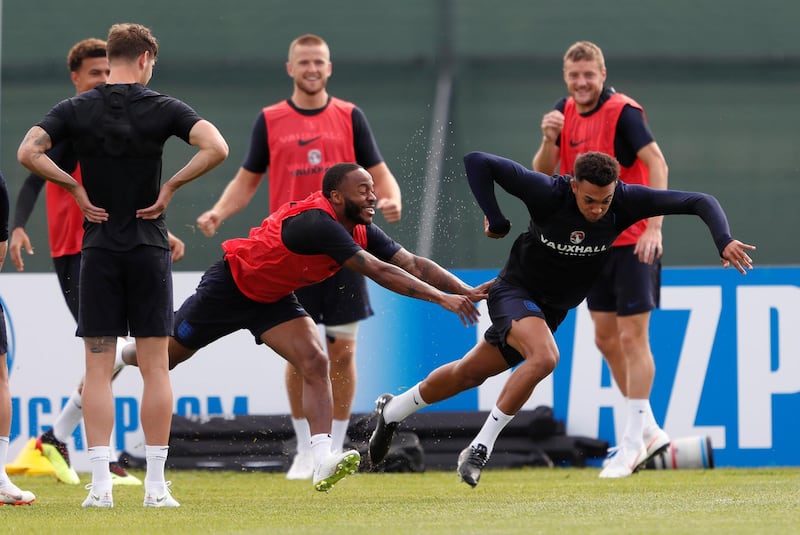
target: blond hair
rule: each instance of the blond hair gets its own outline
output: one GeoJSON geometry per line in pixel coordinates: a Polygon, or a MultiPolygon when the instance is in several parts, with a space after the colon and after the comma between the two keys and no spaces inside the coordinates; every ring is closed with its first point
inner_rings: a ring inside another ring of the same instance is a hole
{"type": "Polygon", "coordinates": [[[318,36],[313,34],[304,34],[294,39],[290,44],[288,51],[288,61],[291,62],[292,60],[293,52],[296,46],[301,45],[322,46],[329,48],[325,40],[318,36]]]}
{"type": "Polygon", "coordinates": [[[564,62],[571,61],[571,62],[584,61],[595,61],[603,72],[606,68],[603,53],[599,46],[589,41],[578,41],[569,47],[564,56],[564,62]]]}

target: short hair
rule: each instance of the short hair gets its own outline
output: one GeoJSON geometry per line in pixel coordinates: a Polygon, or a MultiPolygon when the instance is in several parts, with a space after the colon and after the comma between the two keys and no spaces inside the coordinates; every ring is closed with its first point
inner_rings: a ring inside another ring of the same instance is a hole
{"type": "Polygon", "coordinates": [[[110,60],[115,59],[122,59],[133,60],[140,56],[143,52],[150,52],[153,58],[157,57],[159,45],[157,40],[148,28],[140,24],[132,23],[122,23],[112,25],[107,38],[108,44],[108,56],[110,60]]]}
{"type": "Polygon", "coordinates": [[[363,167],[354,163],[340,163],[332,166],[326,171],[322,181],[322,193],[326,198],[330,198],[332,191],[338,189],[346,176],[351,172],[358,169],[363,169],[363,167]]]}
{"type": "Polygon", "coordinates": [[[613,157],[607,154],[600,152],[586,152],[577,157],[574,166],[574,178],[579,182],[586,181],[597,186],[606,186],[616,181],[619,177],[620,167],[618,161],[613,157]]]}
{"type": "Polygon", "coordinates": [[[67,56],[67,64],[70,72],[76,72],[81,68],[83,60],[87,58],[107,57],[107,45],[105,41],[97,38],[87,38],[77,43],[71,47],[67,56]]]}
{"type": "Polygon", "coordinates": [[[294,39],[290,44],[288,51],[288,61],[291,62],[292,60],[292,55],[295,47],[299,45],[311,45],[324,46],[329,48],[325,40],[318,36],[314,34],[304,34],[294,39]]]}
{"type": "Polygon", "coordinates": [[[601,69],[602,70],[606,70],[603,53],[599,46],[589,41],[578,41],[569,47],[563,58],[564,62],[569,61],[575,62],[578,61],[596,61],[601,69]]]}

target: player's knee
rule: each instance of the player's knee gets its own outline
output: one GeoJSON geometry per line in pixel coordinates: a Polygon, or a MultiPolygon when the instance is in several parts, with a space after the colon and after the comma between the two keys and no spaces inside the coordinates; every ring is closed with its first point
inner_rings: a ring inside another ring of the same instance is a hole
{"type": "Polygon", "coordinates": [[[595,345],[602,354],[607,355],[615,352],[615,348],[619,342],[619,338],[617,333],[609,334],[607,333],[595,332],[595,345]]]}
{"type": "Polygon", "coordinates": [[[644,354],[649,353],[649,339],[647,333],[632,331],[621,331],[619,338],[619,342],[622,350],[626,355],[635,354],[644,354]]]}
{"type": "Polygon", "coordinates": [[[553,372],[559,360],[559,352],[555,349],[549,349],[547,350],[539,350],[527,356],[524,363],[526,367],[532,374],[542,378],[553,372]]]}
{"type": "Polygon", "coordinates": [[[322,380],[326,380],[329,374],[329,365],[328,358],[323,352],[317,351],[307,353],[298,369],[303,377],[308,382],[316,382],[322,380]]]}
{"type": "Polygon", "coordinates": [[[337,344],[343,344],[338,347],[334,348],[329,345],[329,355],[330,365],[332,369],[343,370],[347,370],[354,366],[355,358],[354,343],[349,346],[345,346],[343,341],[338,341],[337,344]]]}

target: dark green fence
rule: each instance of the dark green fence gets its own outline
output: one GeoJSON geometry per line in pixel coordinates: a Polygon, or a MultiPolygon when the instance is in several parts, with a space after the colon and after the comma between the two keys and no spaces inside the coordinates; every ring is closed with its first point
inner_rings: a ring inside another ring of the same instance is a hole
{"type": "MultiPolygon", "coordinates": [[[[88,36],[104,37],[112,22],[135,21],[151,26],[163,46],[151,87],[185,100],[220,128],[231,146],[231,157],[218,170],[179,191],[169,210],[170,228],[187,242],[187,258],[175,268],[200,271],[220,255],[220,239],[244,234],[266,215],[266,187],[245,211],[229,221],[216,239],[206,239],[193,230],[195,217],[212,205],[243,159],[252,122],[261,107],[288,96],[292,85],[283,68],[289,40],[304,32],[319,33],[331,43],[334,65],[330,93],[356,102],[367,114],[385,158],[404,188],[404,221],[384,228],[411,250],[420,242],[420,220],[434,216],[432,256],[447,267],[498,267],[511,242],[483,239],[482,218],[466,188],[460,159],[468,150],[487,150],[527,163],[538,145],[540,117],[564,94],[560,59],[568,45],[579,39],[593,39],[605,49],[610,84],[644,104],[651,126],[669,162],[671,188],[704,190],[717,195],[728,211],[735,235],[760,246],[756,258],[762,264],[796,264],[798,255],[786,245],[798,219],[794,200],[800,193],[798,102],[800,95],[800,51],[795,28],[800,19],[800,4],[787,1],[662,2],[623,0],[611,3],[587,1],[369,1],[337,2],[146,0],[127,5],[91,0],[75,3],[46,0],[2,4],[2,106],[0,120],[0,160],[14,198],[25,174],[16,162],[16,147],[24,134],[55,102],[73,94],[64,60],[71,43],[88,36]],[[433,207],[423,205],[430,134],[444,132],[444,162],[436,171],[440,196],[433,207]],[[453,60],[453,90],[447,123],[432,125],[437,74],[447,57],[453,60]]],[[[709,238],[699,220],[676,216],[665,221],[666,265],[704,265],[718,262],[709,238]]],[[[38,252],[25,263],[33,271],[50,271],[42,202],[28,228],[38,252]]],[[[169,142],[164,173],[174,172],[191,153],[180,141],[169,142]]],[[[506,199],[516,229],[524,229],[527,220],[518,200],[506,199]]]]}

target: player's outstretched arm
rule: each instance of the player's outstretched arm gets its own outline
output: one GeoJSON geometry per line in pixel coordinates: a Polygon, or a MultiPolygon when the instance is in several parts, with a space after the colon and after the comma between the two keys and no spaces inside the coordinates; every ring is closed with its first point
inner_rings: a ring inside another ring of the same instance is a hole
{"type": "Polygon", "coordinates": [[[472,301],[476,302],[486,298],[491,281],[482,284],[477,287],[472,287],[430,259],[412,254],[402,247],[390,260],[391,263],[440,290],[444,292],[463,295],[469,297],[472,301]]]}
{"type": "Polygon", "coordinates": [[[399,267],[395,265],[382,261],[366,251],[360,250],[346,261],[343,265],[348,268],[363,274],[382,286],[396,293],[418,299],[435,303],[458,315],[464,325],[477,323],[480,314],[469,296],[445,293],[422,280],[417,278],[399,267]]]}

